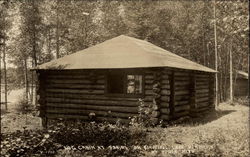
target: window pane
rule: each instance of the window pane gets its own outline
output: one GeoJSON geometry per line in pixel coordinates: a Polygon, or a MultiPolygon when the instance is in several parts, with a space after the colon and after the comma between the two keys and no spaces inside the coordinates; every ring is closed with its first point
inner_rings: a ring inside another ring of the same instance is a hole
{"type": "Polygon", "coordinates": [[[141,94],[142,92],[142,75],[127,75],[127,93],[132,94],[141,94]]]}
{"type": "Polygon", "coordinates": [[[124,78],[123,76],[125,75],[115,73],[113,74],[109,74],[108,77],[108,93],[119,94],[120,94],[124,93],[123,88],[124,90],[124,78]]]}

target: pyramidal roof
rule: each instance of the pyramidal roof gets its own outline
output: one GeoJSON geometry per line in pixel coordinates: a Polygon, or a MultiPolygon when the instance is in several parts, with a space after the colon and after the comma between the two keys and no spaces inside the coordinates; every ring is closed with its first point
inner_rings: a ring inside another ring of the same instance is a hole
{"type": "Polygon", "coordinates": [[[88,48],[52,61],[42,64],[35,69],[99,69],[105,69],[128,68],[136,68],[159,67],[170,67],[183,69],[203,71],[210,72],[217,72],[214,70],[194,62],[172,53],[157,46],[152,44],[152,43],[123,35],[119,36],[111,39],[104,42],[88,48]]]}

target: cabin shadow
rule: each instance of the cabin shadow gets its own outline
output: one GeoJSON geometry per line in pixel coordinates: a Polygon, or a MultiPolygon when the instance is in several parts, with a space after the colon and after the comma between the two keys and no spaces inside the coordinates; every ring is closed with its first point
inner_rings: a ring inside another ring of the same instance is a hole
{"type": "Polygon", "coordinates": [[[205,124],[216,120],[222,117],[232,113],[236,111],[237,110],[214,110],[210,112],[209,112],[199,116],[199,117],[192,118],[187,121],[186,120],[186,124],[205,124]]]}

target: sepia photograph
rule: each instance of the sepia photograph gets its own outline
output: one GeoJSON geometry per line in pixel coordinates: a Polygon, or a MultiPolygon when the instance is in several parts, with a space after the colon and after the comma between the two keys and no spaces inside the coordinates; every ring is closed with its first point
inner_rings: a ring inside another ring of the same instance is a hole
{"type": "Polygon", "coordinates": [[[0,156],[5,157],[246,157],[250,157],[249,114],[250,87],[249,74],[249,0],[0,0],[0,99],[1,109],[0,156]]]}

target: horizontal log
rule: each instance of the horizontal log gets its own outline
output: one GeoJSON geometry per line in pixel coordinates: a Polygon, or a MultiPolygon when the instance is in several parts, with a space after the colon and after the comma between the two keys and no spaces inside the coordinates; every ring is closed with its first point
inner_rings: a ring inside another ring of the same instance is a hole
{"type": "Polygon", "coordinates": [[[170,83],[170,81],[165,79],[161,81],[162,84],[165,85],[163,84],[169,85],[170,83]]]}
{"type": "Polygon", "coordinates": [[[94,84],[92,83],[97,84],[104,84],[105,82],[104,78],[103,80],[95,80],[97,81],[91,80],[86,80],[78,79],[80,80],[73,79],[69,80],[68,78],[68,80],[52,79],[46,79],[46,83],[51,84],[94,84]]]}
{"type": "Polygon", "coordinates": [[[208,93],[209,91],[209,89],[198,89],[197,88],[196,93],[208,93]]]}
{"type": "Polygon", "coordinates": [[[162,91],[161,89],[161,95],[170,95],[170,90],[163,89],[162,91]]]}
{"type": "Polygon", "coordinates": [[[183,117],[189,115],[189,111],[184,111],[182,112],[174,113],[174,117],[176,118],[183,117]]]}
{"type": "Polygon", "coordinates": [[[172,70],[167,69],[163,69],[162,71],[162,75],[163,74],[171,75],[172,74],[172,70]]]}
{"type": "Polygon", "coordinates": [[[146,80],[144,81],[146,85],[152,85],[154,81],[155,80],[146,80]]]}
{"type": "Polygon", "coordinates": [[[188,77],[183,77],[179,76],[181,77],[175,77],[174,80],[177,81],[182,81],[189,82],[190,80],[190,78],[188,77]]]}
{"type": "Polygon", "coordinates": [[[208,102],[209,101],[209,97],[205,97],[201,98],[196,98],[195,102],[196,100],[196,103],[203,102],[208,102]]]}
{"type": "Polygon", "coordinates": [[[46,71],[46,74],[49,75],[65,75],[74,74],[78,74],[82,75],[85,74],[89,74],[90,72],[94,72],[96,74],[102,74],[106,71],[102,70],[98,71],[94,70],[87,70],[79,69],[73,70],[74,69],[70,70],[50,70],[46,71]]]}
{"type": "Polygon", "coordinates": [[[167,74],[162,74],[161,77],[161,79],[169,79],[169,75],[167,74]]]}
{"type": "Polygon", "coordinates": [[[199,89],[209,89],[209,85],[196,85],[196,87],[194,88],[199,89]]]}
{"type": "Polygon", "coordinates": [[[90,118],[88,116],[78,115],[71,115],[57,114],[51,114],[47,113],[45,116],[49,119],[55,119],[59,118],[68,119],[76,119],[87,120],[90,118]]]}
{"type": "Polygon", "coordinates": [[[51,89],[55,88],[53,89],[58,89],[56,88],[61,89],[103,89],[104,91],[105,87],[104,85],[89,85],[85,84],[87,85],[77,84],[49,84],[48,83],[47,88],[51,89]]]}
{"type": "Polygon", "coordinates": [[[169,120],[169,115],[162,115],[161,114],[160,119],[165,120],[169,120]]]}
{"type": "Polygon", "coordinates": [[[54,94],[46,93],[46,97],[58,98],[62,98],[77,99],[95,100],[109,100],[113,101],[111,100],[118,101],[127,101],[138,102],[138,98],[122,97],[112,97],[101,95],[87,95],[75,94],[59,93],[54,94]]]}
{"type": "Polygon", "coordinates": [[[160,100],[163,102],[169,102],[170,101],[170,97],[165,95],[163,96],[161,96],[160,100]]]}
{"type": "MultiPolygon", "coordinates": [[[[88,116],[75,115],[71,115],[57,114],[46,114],[46,117],[50,119],[62,118],[65,119],[78,119],[87,120],[89,119],[88,116]]],[[[117,118],[101,117],[96,117],[96,120],[99,121],[108,121],[112,123],[116,123],[118,120],[122,123],[128,124],[130,121],[129,119],[117,118]]]]}
{"type": "Polygon", "coordinates": [[[205,78],[207,77],[202,78],[204,77],[196,77],[196,81],[208,81],[208,83],[210,79],[208,78],[210,77],[205,78]]]}
{"type": "Polygon", "coordinates": [[[119,106],[138,106],[139,104],[139,102],[124,101],[120,101],[104,100],[93,100],[79,99],[81,98],[75,99],[61,98],[57,98],[50,97],[46,98],[47,103],[48,102],[55,103],[68,103],[85,104],[102,105],[109,105],[114,106],[112,105],[119,106]]]}
{"type": "Polygon", "coordinates": [[[154,80],[154,75],[150,75],[149,74],[145,75],[145,80],[154,80]]]}
{"type": "Polygon", "coordinates": [[[175,112],[185,111],[190,109],[190,106],[188,105],[183,105],[179,106],[175,106],[174,109],[175,112]]]}
{"type": "Polygon", "coordinates": [[[190,90],[190,86],[188,85],[184,85],[186,86],[179,86],[175,87],[175,90],[190,90]]]}
{"type": "Polygon", "coordinates": [[[177,101],[188,100],[190,99],[190,95],[177,95],[179,96],[175,96],[175,100],[177,101]]]}
{"type": "Polygon", "coordinates": [[[166,85],[161,85],[161,89],[170,89],[170,85],[168,85],[164,84],[166,85]]]}
{"type": "Polygon", "coordinates": [[[145,84],[144,89],[151,90],[153,89],[153,85],[146,85],[145,84]]]}
{"type": "Polygon", "coordinates": [[[196,78],[199,78],[197,79],[202,78],[209,78],[209,75],[205,74],[195,74],[196,78]]]}
{"type": "Polygon", "coordinates": [[[209,97],[209,93],[196,93],[196,99],[207,97],[209,97]]]}
{"type": "Polygon", "coordinates": [[[196,85],[209,85],[209,82],[196,82],[196,85]]]}
{"type": "MultiPolygon", "coordinates": [[[[70,74],[72,75],[67,74],[63,75],[61,74],[57,74],[59,75],[49,75],[48,74],[47,79],[57,79],[55,80],[61,79],[65,80],[70,79],[89,79],[89,74],[72,74],[74,75],[70,74]]],[[[104,75],[96,75],[95,78],[102,79],[106,78],[105,77],[104,75]]]]}
{"type": "Polygon", "coordinates": [[[175,106],[182,105],[190,104],[189,103],[188,99],[187,101],[175,101],[175,106]]]}
{"type": "Polygon", "coordinates": [[[161,108],[160,110],[161,114],[168,115],[170,112],[171,111],[167,108],[161,108]]]}
{"type": "MultiPolygon", "coordinates": [[[[147,95],[142,99],[146,102],[152,102],[154,98],[155,97],[151,95],[147,95]]],[[[165,102],[169,102],[170,98],[169,96],[163,95],[165,96],[161,96],[160,99],[161,101],[165,102]]]]}
{"type": "Polygon", "coordinates": [[[46,92],[53,93],[65,93],[80,94],[104,94],[104,90],[87,90],[71,89],[46,89],[46,92]]]}
{"type": "Polygon", "coordinates": [[[98,116],[113,117],[126,118],[132,117],[135,116],[139,115],[136,113],[129,113],[113,112],[105,111],[89,110],[73,109],[56,108],[47,108],[46,111],[48,113],[66,114],[72,114],[70,115],[75,114],[85,115],[87,116],[91,113],[95,113],[97,117],[98,116]]]}
{"type": "Polygon", "coordinates": [[[153,95],[155,93],[151,90],[145,90],[145,95],[153,95]]]}
{"type": "Polygon", "coordinates": [[[209,81],[207,80],[200,80],[196,79],[196,83],[209,83],[209,81]]]}
{"type": "Polygon", "coordinates": [[[197,107],[200,108],[209,106],[209,102],[203,102],[201,103],[197,103],[197,107]]]}
{"type": "Polygon", "coordinates": [[[169,107],[169,103],[163,102],[161,102],[160,105],[162,107],[169,107]]]}
{"type": "Polygon", "coordinates": [[[138,107],[129,107],[113,106],[101,106],[89,105],[73,104],[69,104],[53,103],[47,103],[45,104],[49,107],[53,107],[70,108],[87,109],[91,110],[108,111],[118,112],[129,113],[138,113],[138,107]]]}
{"type": "Polygon", "coordinates": [[[187,81],[182,82],[178,81],[180,82],[175,82],[174,85],[177,86],[189,85],[191,83],[189,82],[185,82],[187,81]]]}
{"type": "Polygon", "coordinates": [[[185,95],[190,94],[190,91],[188,90],[182,90],[180,91],[175,91],[175,95],[185,95]]]}
{"type": "Polygon", "coordinates": [[[174,75],[177,76],[189,76],[189,73],[185,72],[174,72],[174,75]]]}

